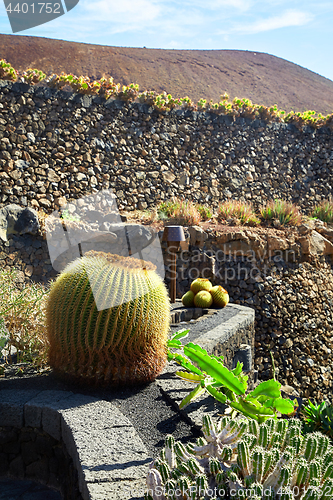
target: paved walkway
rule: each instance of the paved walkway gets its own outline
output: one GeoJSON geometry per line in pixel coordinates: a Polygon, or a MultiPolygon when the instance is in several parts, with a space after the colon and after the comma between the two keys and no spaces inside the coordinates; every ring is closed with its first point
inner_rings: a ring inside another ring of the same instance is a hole
{"type": "Polygon", "coordinates": [[[60,493],[47,487],[40,484],[35,483],[31,481],[21,481],[14,479],[0,479],[0,500],[62,500],[62,497],[60,493]]]}

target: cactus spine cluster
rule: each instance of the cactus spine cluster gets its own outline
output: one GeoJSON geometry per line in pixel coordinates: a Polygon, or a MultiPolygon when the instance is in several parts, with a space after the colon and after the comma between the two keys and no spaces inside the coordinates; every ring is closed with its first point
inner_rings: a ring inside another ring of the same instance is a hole
{"type": "Polygon", "coordinates": [[[57,373],[86,382],[90,381],[102,385],[113,385],[141,383],[153,380],[162,370],[167,360],[166,345],[170,322],[170,302],[166,288],[162,280],[155,271],[153,264],[129,257],[125,258],[106,253],[92,251],[68,265],[51,287],[46,310],[47,331],[50,345],[49,354],[49,363],[57,373]],[[108,306],[98,308],[98,302],[108,306]]]}
{"type": "Polygon", "coordinates": [[[203,421],[204,438],[199,438],[196,445],[184,445],[175,441],[171,435],[166,438],[166,447],[160,452],[160,457],[151,463],[147,478],[146,500],[161,500],[174,499],[195,500],[240,498],[247,500],[328,500],[333,498],[333,450],[328,437],[320,433],[314,433],[302,436],[302,423],[298,420],[270,419],[261,425],[253,420],[233,420],[225,416],[216,427],[209,416],[204,416],[203,421]],[[181,496],[175,496],[175,491],[181,492],[181,496]]]}

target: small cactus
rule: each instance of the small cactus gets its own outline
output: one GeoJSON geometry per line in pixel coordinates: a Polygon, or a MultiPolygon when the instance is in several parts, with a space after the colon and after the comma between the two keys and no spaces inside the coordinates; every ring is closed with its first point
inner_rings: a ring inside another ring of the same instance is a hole
{"type": "Polygon", "coordinates": [[[213,303],[213,299],[209,291],[201,290],[195,295],[194,300],[194,305],[197,307],[205,308],[209,308],[212,304],[213,303]]]}
{"type": "Polygon", "coordinates": [[[208,291],[212,288],[212,283],[207,279],[201,278],[197,278],[197,279],[193,281],[190,287],[190,290],[195,294],[203,290],[208,291]]]}
{"type": "Polygon", "coordinates": [[[194,305],[194,299],[195,295],[191,290],[187,292],[182,296],[182,302],[185,308],[186,307],[193,307],[194,305]]]}
{"type": "Polygon", "coordinates": [[[331,462],[333,450],[328,438],[319,433],[313,433],[302,437],[302,422],[296,419],[284,420],[269,419],[263,424],[242,419],[234,420],[224,416],[217,426],[213,423],[210,416],[204,416],[202,429],[205,438],[199,438],[196,445],[182,445],[175,443],[174,438],[169,436],[166,442],[166,448],[161,453],[163,457],[167,457],[164,462],[158,459],[151,463],[147,478],[148,491],[145,495],[146,500],[161,498],[165,500],[176,498],[172,496],[177,488],[182,491],[181,499],[200,500],[212,499],[208,493],[217,488],[216,499],[233,498],[248,500],[331,500],[333,496],[333,467],[331,462]],[[159,498],[156,494],[159,488],[163,488],[164,496],[159,498]]]}
{"type": "Polygon", "coordinates": [[[213,303],[218,307],[225,307],[229,302],[229,294],[222,286],[218,285],[213,287],[209,290],[213,298],[213,303]]]}

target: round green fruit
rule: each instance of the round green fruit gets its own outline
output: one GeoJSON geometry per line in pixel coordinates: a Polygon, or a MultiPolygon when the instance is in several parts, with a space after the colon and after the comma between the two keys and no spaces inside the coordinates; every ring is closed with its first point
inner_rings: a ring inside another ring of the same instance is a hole
{"type": "Polygon", "coordinates": [[[229,294],[222,286],[218,285],[211,288],[210,293],[212,296],[214,305],[218,306],[219,307],[225,307],[229,302],[229,294]]]}
{"type": "Polygon", "coordinates": [[[194,305],[194,296],[195,296],[193,292],[191,291],[187,291],[182,297],[182,302],[185,307],[193,307],[194,305]]]}
{"type": "Polygon", "coordinates": [[[190,287],[191,291],[195,294],[199,293],[197,292],[204,290],[209,292],[212,287],[212,283],[207,279],[201,278],[197,278],[197,279],[193,281],[190,287]]]}
{"type": "Polygon", "coordinates": [[[211,306],[213,302],[213,298],[210,292],[209,291],[201,290],[195,295],[194,300],[194,305],[197,307],[205,308],[209,308],[211,306]]]}

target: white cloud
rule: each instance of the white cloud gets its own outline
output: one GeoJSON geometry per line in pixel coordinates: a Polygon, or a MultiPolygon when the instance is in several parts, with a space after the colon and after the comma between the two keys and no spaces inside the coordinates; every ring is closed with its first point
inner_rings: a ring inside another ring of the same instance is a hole
{"type": "Polygon", "coordinates": [[[104,0],[90,1],[83,1],[83,12],[89,14],[91,20],[107,21],[113,24],[119,23],[121,25],[130,25],[134,23],[136,25],[145,25],[150,24],[161,15],[161,10],[162,6],[150,0],[124,0],[120,1],[116,0],[104,0]]]}
{"type": "Polygon", "coordinates": [[[302,26],[308,23],[313,19],[313,15],[305,12],[293,10],[289,10],[280,15],[269,17],[265,19],[260,19],[253,23],[246,24],[245,22],[233,25],[229,30],[218,31],[220,32],[217,34],[244,34],[242,35],[254,34],[292,26],[302,26]]]}

